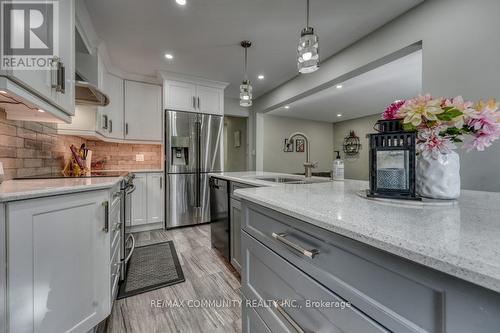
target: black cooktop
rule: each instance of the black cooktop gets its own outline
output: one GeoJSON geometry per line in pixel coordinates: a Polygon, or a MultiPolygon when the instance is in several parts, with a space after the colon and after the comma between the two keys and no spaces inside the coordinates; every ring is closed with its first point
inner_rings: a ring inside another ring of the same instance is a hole
{"type": "Polygon", "coordinates": [[[30,176],[15,178],[13,178],[17,180],[24,179],[42,179],[65,178],[84,178],[107,177],[118,177],[122,176],[122,177],[126,176],[130,173],[126,171],[92,171],[92,172],[77,176],[75,175],[66,175],[60,172],[58,173],[54,173],[39,175],[30,176]]]}

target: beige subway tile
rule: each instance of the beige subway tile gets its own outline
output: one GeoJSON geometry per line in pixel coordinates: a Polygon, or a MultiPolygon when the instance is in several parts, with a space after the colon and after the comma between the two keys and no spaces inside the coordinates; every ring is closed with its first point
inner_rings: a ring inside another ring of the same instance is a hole
{"type": "Polygon", "coordinates": [[[16,148],[14,147],[8,147],[0,146],[0,158],[16,157],[16,148]]]}
{"type": "Polygon", "coordinates": [[[39,158],[37,159],[24,159],[23,162],[23,167],[26,168],[42,167],[43,163],[43,160],[39,158]]]}

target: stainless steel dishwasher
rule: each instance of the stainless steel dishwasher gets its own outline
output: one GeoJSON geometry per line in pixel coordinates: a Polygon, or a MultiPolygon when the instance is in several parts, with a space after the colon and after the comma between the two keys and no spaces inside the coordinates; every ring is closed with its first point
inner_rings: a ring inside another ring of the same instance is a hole
{"type": "Polygon", "coordinates": [[[210,191],[211,238],[211,247],[216,249],[228,260],[230,260],[230,236],[229,213],[229,197],[228,193],[229,181],[211,177],[209,181],[210,191]]]}

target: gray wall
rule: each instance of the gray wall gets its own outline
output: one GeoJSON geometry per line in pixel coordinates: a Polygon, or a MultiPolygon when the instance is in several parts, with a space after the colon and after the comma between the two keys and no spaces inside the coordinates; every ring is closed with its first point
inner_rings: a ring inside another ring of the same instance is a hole
{"type": "Polygon", "coordinates": [[[303,164],[305,160],[305,153],[289,152],[284,152],[284,139],[294,132],[299,131],[305,133],[310,139],[311,155],[311,161],[315,161],[319,162],[318,167],[313,171],[330,171],[330,167],[333,156],[333,132],[331,123],[311,121],[290,118],[265,115],[262,120],[263,134],[262,141],[263,145],[262,149],[263,153],[262,168],[265,171],[291,173],[303,173],[304,169],[303,164]]]}
{"type": "Polygon", "coordinates": [[[225,137],[224,144],[225,149],[224,160],[224,171],[247,171],[247,118],[241,117],[224,116],[224,133],[225,137]],[[241,134],[240,147],[235,147],[234,133],[239,130],[241,134]]]}
{"type": "Polygon", "coordinates": [[[369,149],[368,141],[365,134],[374,133],[373,126],[380,117],[379,114],[360,118],[336,123],[333,124],[334,150],[340,151],[341,156],[345,163],[345,178],[349,179],[368,180],[369,167],[368,153],[369,149]],[[351,130],[354,130],[356,134],[359,138],[362,146],[359,154],[354,157],[347,157],[343,152],[343,141],[346,136],[348,136],[351,130]]]}
{"type": "MultiPolygon", "coordinates": [[[[322,63],[320,70],[311,74],[299,76],[256,100],[253,109],[258,112],[264,112],[294,100],[296,96],[307,95],[310,91],[323,84],[330,84],[343,75],[417,42],[423,41],[423,91],[436,95],[453,96],[461,94],[470,99],[476,99],[492,97],[500,98],[500,45],[498,41],[500,4],[499,0],[428,0],[420,5],[322,63]]],[[[493,147],[482,153],[475,152],[466,154],[461,151],[462,188],[495,191],[500,191],[500,179],[497,168],[500,164],[500,143],[496,142],[493,147]]],[[[319,36],[324,40],[329,36],[319,36]]]]}
{"type": "Polygon", "coordinates": [[[225,97],[224,100],[224,115],[233,116],[243,117],[247,117],[249,116],[249,112],[248,108],[243,107],[239,105],[239,99],[227,97],[225,97]]]}

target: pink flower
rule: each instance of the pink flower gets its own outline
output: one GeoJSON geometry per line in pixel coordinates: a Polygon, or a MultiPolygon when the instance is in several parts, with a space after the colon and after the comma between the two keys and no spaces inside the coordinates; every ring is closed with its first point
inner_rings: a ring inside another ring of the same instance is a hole
{"type": "Polygon", "coordinates": [[[445,128],[439,127],[433,128],[423,128],[418,131],[417,144],[417,150],[421,153],[423,157],[431,157],[437,160],[441,158],[443,154],[447,154],[458,147],[454,144],[449,137],[440,136],[440,132],[445,128]]]}
{"type": "Polygon", "coordinates": [[[491,146],[492,142],[500,138],[500,117],[499,104],[494,100],[490,100],[487,102],[478,102],[473,113],[469,114],[465,121],[466,125],[470,128],[473,139],[463,146],[469,151],[473,150],[484,151],[487,147],[491,146]]]}
{"type": "Polygon", "coordinates": [[[488,134],[480,132],[481,133],[473,134],[473,137],[472,141],[468,142],[469,143],[464,144],[464,148],[469,152],[473,150],[482,151],[491,146],[492,142],[498,139],[500,135],[496,134],[497,135],[488,134]]]}
{"type": "Polygon", "coordinates": [[[399,119],[402,118],[398,116],[398,112],[401,107],[405,104],[405,100],[398,100],[387,106],[382,115],[382,119],[386,120],[390,120],[399,119]]]}
{"type": "Polygon", "coordinates": [[[437,115],[443,113],[442,104],[444,103],[444,99],[442,98],[433,99],[431,95],[427,94],[428,95],[421,95],[408,101],[402,106],[398,112],[398,117],[404,118],[403,122],[406,124],[410,124],[417,127],[424,123],[428,121],[438,121],[437,115]]]}
{"type": "Polygon", "coordinates": [[[476,112],[473,107],[474,103],[470,101],[464,101],[463,96],[458,96],[451,99],[445,99],[443,107],[452,107],[462,112],[463,115],[457,117],[451,121],[448,125],[453,126],[460,128],[464,125],[464,119],[470,116],[476,112]]]}

